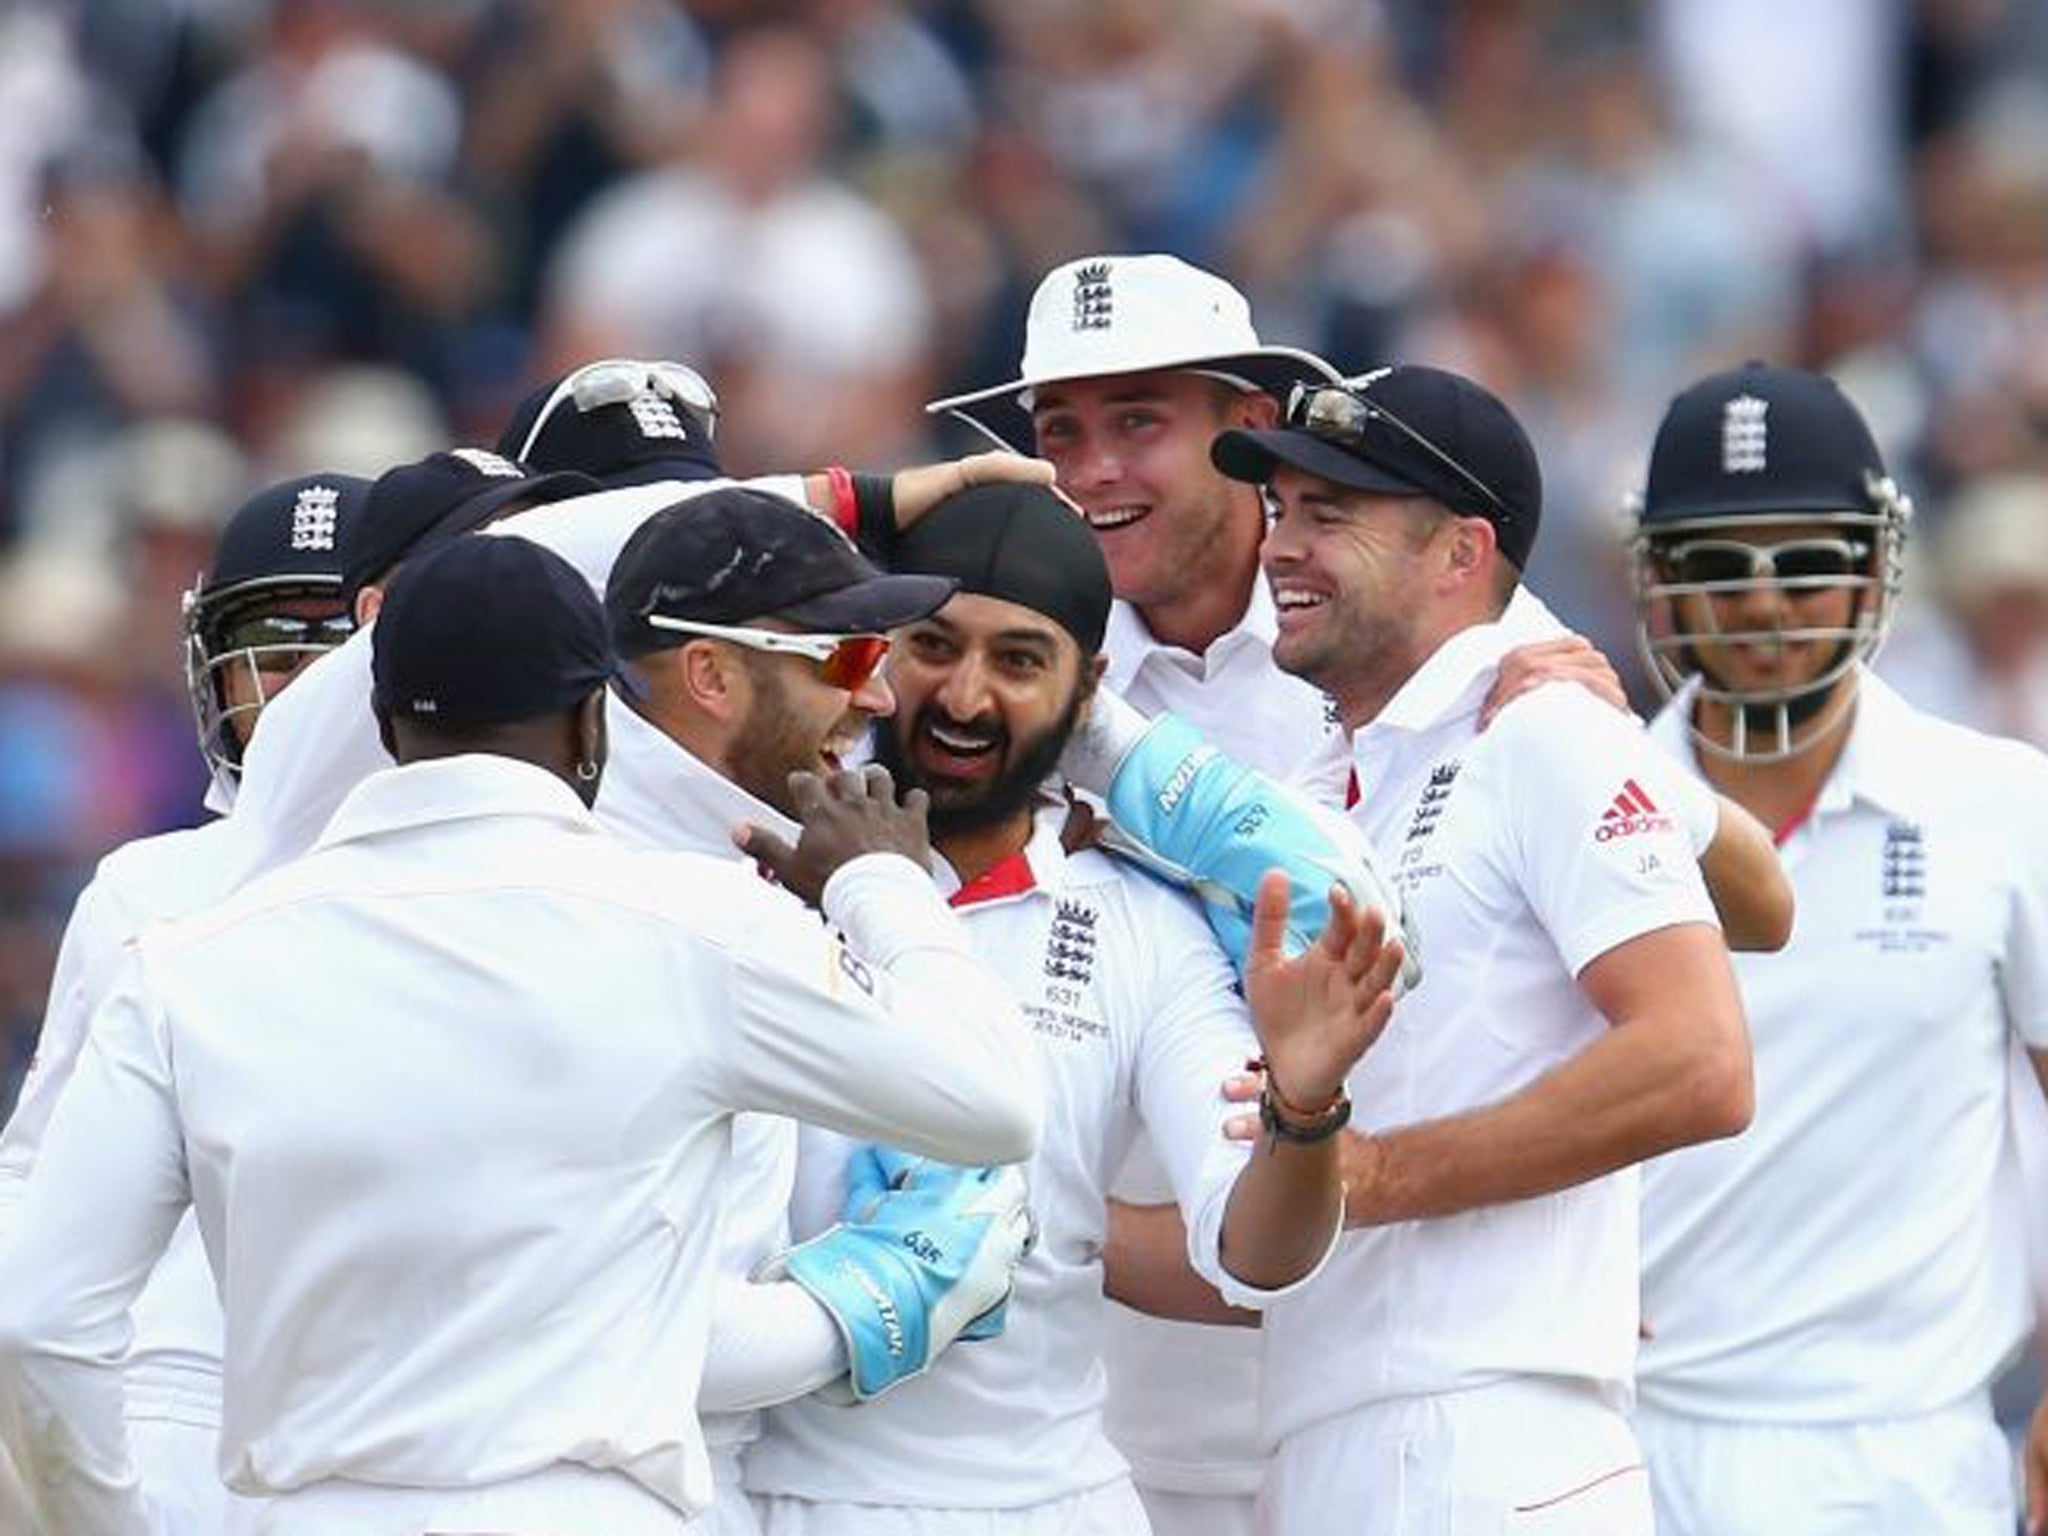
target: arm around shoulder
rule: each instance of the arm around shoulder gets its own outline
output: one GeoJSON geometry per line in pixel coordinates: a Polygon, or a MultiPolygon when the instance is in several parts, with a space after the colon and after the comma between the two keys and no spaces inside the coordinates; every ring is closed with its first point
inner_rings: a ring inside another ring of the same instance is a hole
{"type": "Polygon", "coordinates": [[[1700,867],[1730,951],[1777,952],[1791,939],[1795,918],[1795,896],[1768,830],[1750,813],[1729,797],[1717,795],[1718,817],[1713,837],[1699,859],[1700,867]]]}

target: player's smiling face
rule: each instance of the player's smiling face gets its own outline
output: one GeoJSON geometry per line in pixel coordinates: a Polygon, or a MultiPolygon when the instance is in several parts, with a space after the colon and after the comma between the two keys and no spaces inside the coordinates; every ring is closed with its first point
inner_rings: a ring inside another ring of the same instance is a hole
{"type": "Polygon", "coordinates": [[[1859,535],[1826,523],[1762,526],[1731,522],[1726,528],[1672,539],[1670,547],[1686,557],[1676,563],[1667,552],[1660,562],[1665,580],[1729,582],[1726,592],[1675,597],[1679,625],[1690,635],[1722,637],[1692,643],[1696,662],[1722,687],[1763,697],[1786,693],[1812,682],[1837,663],[1860,596],[1852,578],[1869,573],[1872,564],[1867,545],[1854,545],[1859,535]],[[1746,570],[1733,549],[1787,547],[1786,567],[1795,577],[1806,571],[1840,570],[1841,585],[1824,585],[1818,577],[1790,583],[1746,570]],[[1844,558],[1837,547],[1848,543],[1862,552],[1853,562],[1844,558]]]}
{"type": "Polygon", "coordinates": [[[1232,517],[1243,516],[1243,488],[1219,474],[1208,459],[1211,441],[1234,421],[1235,392],[1218,381],[1186,371],[1159,371],[1060,381],[1037,387],[1032,411],[1037,452],[1054,465],[1059,486],[1083,509],[1101,544],[1117,596],[1143,609],[1173,603],[1214,578],[1217,553],[1232,547],[1222,534],[1232,517]]]}
{"type": "Polygon", "coordinates": [[[1084,664],[1078,644],[1064,628],[1032,608],[979,594],[960,594],[933,616],[899,632],[886,669],[899,708],[877,742],[877,756],[905,787],[922,787],[932,796],[931,821],[935,834],[982,829],[1027,814],[1038,787],[1053,770],[1101,669],[1100,658],[1084,664]]]}
{"type": "Polygon", "coordinates": [[[1262,549],[1262,565],[1273,595],[1278,631],[1272,652],[1279,667],[1343,698],[1363,676],[1405,677],[1417,661],[1417,615],[1428,587],[1426,553],[1432,540],[1453,521],[1425,501],[1356,491],[1282,464],[1269,487],[1270,526],[1262,549]]]}

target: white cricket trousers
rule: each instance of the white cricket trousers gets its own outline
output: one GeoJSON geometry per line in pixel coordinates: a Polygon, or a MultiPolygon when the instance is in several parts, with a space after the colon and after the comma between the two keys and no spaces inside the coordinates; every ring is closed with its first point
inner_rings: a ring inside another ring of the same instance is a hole
{"type": "Polygon", "coordinates": [[[1136,1490],[1147,1514],[1153,1536],[1255,1536],[1255,1498],[1249,1494],[1197,1494],[1140,1486],[1136,1490]]]}
{"type": "Polygon", "coordinates": [[[753,1500],[744,1489],[743,1456],[745,1442],[737,1445],[711,1445],[707,1447],[713,1476],[713,1503],[700,1519],[701,1536],[760,1536],[761,1531],[753,1500]]]}
{"type": "Polygon", "coordinates": [[[1987,1395],[1935,1413],[1845,1424],[1788,1424],[1713,1420],[1675,1415],[1639,1406],[1634,1419],[1649,1465],[1660,1536],[1853,1536],[2010,1536],[2016,1525],[2013,1456],[1990,1411],[1987,1395]]]}
{"type": "Polygon", "coordinates": [[[765,1536],[1149,1536],[1145,1512],[1127,1478],[1096,1489],[1045,1503],[1009,1509],[932,1508],[829,1503],[774,1496],[755,1499],[765,1536]]]}
{"type": "Polygon", "coordinates": [[[248,1503],[229,1492],[218,1472],[218,1429],[166,1419],[130,1417],[127,1422],[130,1448],[153,1536],[221,1536],[228,1526],[231,1508],[248,1503]]]}
{"type": "Polygon", "coordinates": [[[1449,1393],[1384,1401],[1312,1425],[1280,1442],[1260,1496],[1259,1536],[1652,1536],[1653,1522],[1643,1458],[1625,1418],[1592,1384],[1532,1376],[1449,1393]]]}

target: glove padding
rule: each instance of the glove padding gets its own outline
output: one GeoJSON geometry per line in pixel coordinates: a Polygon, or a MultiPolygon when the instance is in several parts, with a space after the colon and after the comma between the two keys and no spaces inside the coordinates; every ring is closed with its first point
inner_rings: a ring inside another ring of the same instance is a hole
{"type": "Polygon", "coordinates": [[[828,1311],[846,1341],[850,1366],[841,1401],[865,1401],[920,1373],[971,1324],[1007,1301],[1015,1268],[1029,1251],[1035,1235],[1022,1172],[1015,1165],[962,1169],[899,1154],[864,1148],[849,1165],[849,1193],[840,1224],[766,1262],[759,1278],[795,1280],[828,1311]]]}
{"type": "Polygon", "coordinates": [[[1242,979],[1249,950],[1252,911],[1260,879],[1276,867],[1290,880],[1290,905],[1284,947],[1290,957],[1307,952],[1329,919],[1329,889],[1340,885],[1361,908],[1376,908],[1385,916],[1388,935],[1401,938],[1405,952],[1396,995],[1419,984],[1422,975],[1418,943],[1398,887],[1380,873],[1364,835],[1349,820],[1215,751],[1191,726],[1171,715],[1161,715],[1121,758],[1105,796],[1112,824],[1103,843],[1200,896],[1212,930],[1242,979]]]}
{"type": "MultiPolygon", "coordinates": [[[[969,1173],[991,1173],[993,1169],[970,1170],[938,1163],[925,1157],[882,1145],[863,1146],[848,1162],[846,1173],[848,1187],[844,1215],[850,1219],[861,1217],[892,1196],[890,1192],[924,1181],[956,1178],[969,1173]]],[[[1001,1298],[960,1327],[957,1339],[969,1341],[992,1339],[1001,1335],[1005,1326],[1009,1291],[1006,1287],[1001,1298]]],[[[1026,1240],[1025,1255],[1035,1243],[1035,1222],[1026,1240]]]]}

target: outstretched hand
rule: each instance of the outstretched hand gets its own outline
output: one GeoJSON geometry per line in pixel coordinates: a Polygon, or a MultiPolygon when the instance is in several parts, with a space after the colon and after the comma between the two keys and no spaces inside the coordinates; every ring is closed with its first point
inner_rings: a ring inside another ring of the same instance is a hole
{"type": "Polygon", "coordinates": [[[792,801],[803,830],[795,845],[766,828],[750,823],[735,831],[734,842],[776,880],[813,907],[821,904],[824,887],[838,868],[867,853],[897,853],[928,869],[931,855],[927,823],[928,795],[921,789],[911,789],[898,804],[892,778],[885,768],[871,764],[860,770],[845,770],[826,777],[802,771],[789,776],[792,801]]]}
{"type": "Polygon", "coordinates": [[[1298,958],[1288,959],[1284,947],[1290,888],[1284,874],[1272,870],[1259,883],[1244,974],[1245,992],[1271,1081],[1286,1103],[1317,1108],[1337,1099],[1349,1072],[1384,1031],[1393,1007],[1392,987],[1401,967],[1402,945],[1387,938],[1382,913],[1361,908],[1339,887],[1330,891],[1330,917],[1318,940],[1298,958]]]}

